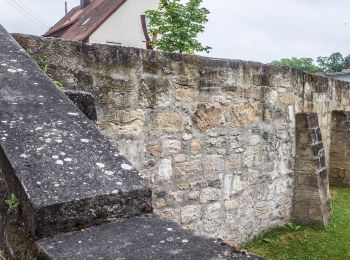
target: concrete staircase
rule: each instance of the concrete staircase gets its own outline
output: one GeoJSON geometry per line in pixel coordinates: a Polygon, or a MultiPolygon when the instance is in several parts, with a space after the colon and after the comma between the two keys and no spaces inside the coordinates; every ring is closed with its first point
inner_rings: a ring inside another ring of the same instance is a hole
{"type": "Polygon", "coordinates": [[[230,246],[221,244],[213,239],[200,237],[172,222],[161,218],[152,214],[151,193],[148,183],[139,176],[137,171],[131,164],[99,131],[95,126],[48,77],[5,30],[0,25],[0,212],[1,216],[0,229],[0,248],[8,259],[260,259],[252,255],[235,253],[230,246]]]}

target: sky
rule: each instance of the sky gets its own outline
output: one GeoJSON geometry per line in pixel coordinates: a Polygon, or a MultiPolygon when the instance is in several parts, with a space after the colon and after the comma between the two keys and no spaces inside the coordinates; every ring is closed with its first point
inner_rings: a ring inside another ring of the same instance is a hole
{"type": "MultiPolygon", "coordinates": [[[[202,43],[213,48],[210,54],[204,56],[260,61],[265,63],[278,59],[292,57],[310,57],[314,59],[319,56],[327,56],[334,52],[340,52],[344,55],[350,54],[350,0],[344,0],[219,0],[203,0],[203,5],[210,10],[209,21],[206,25],[206,30],[199,38],[202,43]]],[[[43,34],[47,29],[58,21],[64,14],[64,0],[0,0],[1,5],[0,12],[0,22],[8,31],[39,35],[43,34]],[[28,12],[34,14],[35,19],[28,17],[28,12]],[[24,12],[19,6],[26,8],[24,12]]],[[[79,4],[81,0],[67,0],[69,9],[79,4]]]]}

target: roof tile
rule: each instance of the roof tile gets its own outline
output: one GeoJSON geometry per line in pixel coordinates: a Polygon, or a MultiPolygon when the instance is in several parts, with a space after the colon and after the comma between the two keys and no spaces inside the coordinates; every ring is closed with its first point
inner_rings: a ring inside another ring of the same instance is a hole
{"type": "Polygon", "coordinates": [[[48,37],[53,36],[57,33],[62,30],[61,35],[60,33],[59,38],[70,40],[81,41],[86,41],[91,34],[111,15],[120,7],[127,1],[125,0],[93,0],[90,4],[83,9],[80,9],[80,6],[75,7],[65,16],[59,21],[47,32],[42,36],[48,37]]]}

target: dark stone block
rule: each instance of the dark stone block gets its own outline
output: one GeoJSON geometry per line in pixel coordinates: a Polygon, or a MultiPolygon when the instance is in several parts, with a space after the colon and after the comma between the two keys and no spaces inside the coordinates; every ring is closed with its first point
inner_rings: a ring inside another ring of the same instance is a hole
{"type": "Polygon", "coordinates": [[[297,131],[301,130],[308,129],[307,114],[303,113],[298,113],[300,114],[296,114],[296,129],[297,131]]]}
{"type": "Polygon", "coordinates": [[[317,134],[315,129],[311,129],[310,132],[310,136],[312,143],[314,143],[318,142],[317,139],[317,134]]]}
{"type": "Polygon", "coordinates": [[[317,114],[315,113],[310,113],[306,115],[308,116],[307,117],[308,127],[311,128],[317,128],[319,127],[318,118],[317,114]]]}
{"type": "Polygon", "coordinates": [[[317,144],[312,146],[312,148],[314,156],[320,156],[320,154],[324,147],[323,148],[323,143],[319,143],[317,144]]]}
{"type": "Polygon", "coordinates": [[[240,254],[233,252],[229,247],[218,242],[213,239],[194,235],[193,232],[184,229],[179,225],[172,221],[167,220],[154,216],[129,219],[119,222],[114,222],[90,228],[84,231],[61,234],[54,237],[42,239],[37,242],[43,258],[56,259],[131,259],[143,259],[147,260],[160,259],[169,259],[178,260],[189,259],[193,260],[220,259],[245,259],[258,260],[263,258],[250,254],[240,254]]]}
{"type": "Polygon", "coordinates": [[[349,122],[350,118],[349,116],[349,112],[344,111],[340,110],[335,110],[337,111],[332,111],[332,129],[335,130],[349,130],[349,122]]]}
{"type": "Polygon", "coordinates": [[[221,87],[221,83],[217,81],[202,79],[200,79],[199,82],[199,89],[201,92],[214,93],[219,93],[221,87]]]}
{"type": "Polygon", "coordinates": [[[63,91],[75,105],[79,108],[81,112],[87,116],[87,118],[93,121],[97,121],[97,116],[96,111],[95,102],[94,98],[92,94],[84,91],[67,90],[63,90],[63,91]]]}
{"type": "Polygon", "coordinates": [[[322,179],[326,179],[327,177],[327,170],[325,169],[323,170],[319,173],[320,178],[322,179]]]}
{"type": "Polygon", "coordinates": [[[326,156],[321,156],[320,159],[320,167],[322,168],[326,166],[325,157],[326,156]]]}
{"type": "Polygon", "coordinates": [[[316,130],[316,139],[318,142],[322,142],[322,136],[320,128],[319,128],[317,129],[316,130]]]}

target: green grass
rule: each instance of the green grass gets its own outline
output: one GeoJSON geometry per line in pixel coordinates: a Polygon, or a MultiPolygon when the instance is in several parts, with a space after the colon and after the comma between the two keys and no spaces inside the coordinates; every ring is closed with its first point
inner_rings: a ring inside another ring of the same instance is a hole
{"type": "Polygon", "coordinates": [[[332,187],[331,190],[333,213],[333,218],[331,223],[325,230],[317,229],[305,226],[298,226],[294,224],[286,227],[275,229],[252,241],[243,246],[246,250],[265,257],[272,260],[321,260],[325,259],[338,260],[350,260],[350,188],[343,187],[339,188],[332,187]]]}

